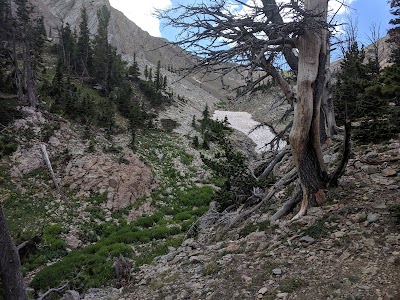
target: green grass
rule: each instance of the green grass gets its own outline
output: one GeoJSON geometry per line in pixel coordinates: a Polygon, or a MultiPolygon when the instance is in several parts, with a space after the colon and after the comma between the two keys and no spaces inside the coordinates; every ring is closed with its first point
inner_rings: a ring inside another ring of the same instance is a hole
{"type": "Polygon", "coordinates": [[[26,271],[31,271],[52,260],[64,257],[67,253],[65,241],[61,239],[60,235],[63,231],[62,227],[58,224],[54,224],[44,228],[42,237],[37,250],[35,253],[31,253],[29,257],[24,261],[23,259],[23,269],[26,273],[26,271]]]}
{"type": "Polygon", "coordinates": [[[168,246],[178,247],[182,240],[180,237],[174,237],[182,230],[178,227],[155,226],[151,228],[141,229],[133,224],[125,224],[108,231],[108,236],[103,230],[103,238],[97,242],[82,249],[72,251],[61,261],[46,267],[39,271],[33,279],[31,286],[35,289],[43,291],[58,286],[65,281],[70,281],[69,287],[81,291],[91,287],[100,287],[111,281],[114,277],[111,266],[112,258],[122,255],[133,259],[136,266],[152,262],[155,257],[168,253],[168,246]],[[142,247],[141,255],[134,257],[132,251],[130,244],[148,244],[142,247]],[[154,241],[149,245],[150,241],[154,241]]]}

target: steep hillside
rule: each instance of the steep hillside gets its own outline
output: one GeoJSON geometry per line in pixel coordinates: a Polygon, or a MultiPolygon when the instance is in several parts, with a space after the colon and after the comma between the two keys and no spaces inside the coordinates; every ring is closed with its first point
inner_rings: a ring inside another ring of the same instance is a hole
{"type": "MultiPolygon", "coordinates": [[[[169,65],[176,69],[192,66],[196,58],[180,48],[171,44],[165,39],[154,37],[143,30],[130,20],[121,12],[110,6],[109,0],[101,0],[97,1],[89,0],[76,0],[72,1],[56,0],[31,0],[38,9],[38,13],[44,16],[45,22],[49,37],[58,39],[58,28],[63,24],[69,23],[72,29],[78,29],[80,21],[80,14],[83,6],[87,9],[89,24],[89,29],[93,36],[96,32],[98,23],[96,15],[98,9],[105,5],[111,10],[111,16],[109,30],[109,40],[112,45],[116,47],[118,51],[127,62],[132,62],[134,53],[142,70],[146,64],[155,67],[159,60],[165,68],[169,65]]],[[[184,78],[188,81],[209,92],[215,97],[219,99],[226,99],[226,92],[222,89],[221,80],[216,80],[218,76],[211,73],[184,78]]],[[[243,81],[239,76],[232,74],[224,75],[224,85],[234,87],[243,81]]]]}

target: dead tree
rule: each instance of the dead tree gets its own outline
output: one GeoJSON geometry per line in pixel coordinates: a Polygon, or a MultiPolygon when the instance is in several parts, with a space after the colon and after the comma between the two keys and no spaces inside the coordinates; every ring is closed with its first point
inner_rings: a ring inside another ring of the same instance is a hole
{"type": "Polygon", "coordinates": [[[247,1],[238,0],[234,1],[218,0],[207,4],[203,2],[187,5],[180,5],[164,11],[158,11],[158,16],[171,26],[181,29],[177,44],[197,56],[198,60],[190,72],[210,71],[225,74],[235,70],[244,76],[250,89],[268,77],[272,77],[285,96],[287,101],[294,109],[292,126],[290,130],[289,140],[293,159],[299,178],[302,192],[300,212],[294,218],[298,218],[305,214],[309,205],[318,205],[315,195],[323,195],[323,191],[336,183],[338,177],[328,174],[322,155],[321,144],[328,143],[336,130],[331,89],[329,65],[330,59],[330,27],[327,22],[328,0],[292,0],[279,3],[275,0],[247,1]],[[291,69],[297,80],[297,92],[284,76],[279,64],[291,69]]]}

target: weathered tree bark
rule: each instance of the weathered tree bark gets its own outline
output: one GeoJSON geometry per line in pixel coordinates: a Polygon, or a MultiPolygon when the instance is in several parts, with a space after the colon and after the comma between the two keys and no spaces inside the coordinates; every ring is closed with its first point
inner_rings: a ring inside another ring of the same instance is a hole
{"type": "Polygon", "coordinates": [[[15,83],[17,90],[17,96],[20,103],[22,104],[26,101],[24,99],[22,79],[22,75],[18,65],[18,57],[16,47],[16,42],[17,44],[16,38],[14,33],[13,40],[13,59],[15,75],[15,83]]]}
{"type": "Polygon", "coordinates": [[[323,159],[321,147],[321,102],[325,87],[326,68],[328,56],[328,30],[322,26],[326,20],[328,5],[328,0],[305,0],[304,5],[306,11],[313,15],[312,19],[314,26],[306,29],[297,42],[297,47],[299,51],[299,61],[297,87],[298,88],[295,109],[293,126],[289,136],[292,154],[299,176],[303,193],[300,211],[293,219],[299,218],[305,214],[310,203],[315,204],[315,194],[320,190],[324,188],[328,177],[323,159]]]}
{"type": "Polygon", "coordinates": [[[40,148],[42,153],[43,160],[44,160],[48,169],[50,173],[54,184],[58,192],[60,193],[60,188],[56,177],[51,164],[46,147],[44,144],[40,144],[40,148]]]}
{"type": "Polygon", "coordinates": [[[68,205],[70,204],[68,199],[63,193],[56,177],[50,161],[46,147],[44,144],[41,144],[40,147],[42,154],[42,156],[45,162],[50,173],[54,184],[59,195],[64,202],[64,203],[68,205]]]}
{"type": "MultiPolygon", "coordinates": [[[[167,20],[168,24],[182,29],[182,40],[176,43],[189,50],[195,46],[199,49],[192,52],[197,56],[205,58],[189,71],[208,70],[214,67],[218,68],[223,63],[228,62],[230,66],[236,61],[235,71],[242,72],[245,68],[248,72],[246,79],[249,88],[253,88],[268,76],[272,76],[291,106],[288,112],[294,111],[294,119],[289,137],[292,155],[300,181],[302,200],[300,212],[294,218],[298,218],[305,214],[309,204],[315,205],[320,204],[319,200],[323,200],[325,189],[335,184],[337,180],[327,172],[322,153],[322,144],[328,144],[336,131],[329,64],[329,25],[327,21],[328,0],[309,0],[285,2],[274,0],[263,0],[250,4],[240,1],[238,3],[249,8],[249,14],[244,18],[224,9],[227,1],[217,0],[205,5],[179,5],[175,8],[159,13],[160,17],[167,20]],[[283,54],[286,62],[297,78],[297,94],[289,81],[283,77],[277,64],[277,53],[283,54]],[[252,76],[254,70],[266,72],[257,79],[252,76]],[[287,9],[294,16],[292,21],[286,21],[287,9]],[[215,43],[218,37],[223,39],[224,43],[215,43]],[[194,15],[201,16],[192,21],[194,15]]],[[[296,195],[280,214],[286,212],[299,200],[296,195]]],[[[346,161],[347,153],[344,157],[339,169],[343,171],[346,161]]],[[[228,71],[233,69],[222,67],[217,70],[228,71]]],[[[269,173],[271,168],[267,168],[264,175],[269,173]]]]}
{"type": "Polygon", "coordinates": [[[5,216],[3,210],[1,203],[0,206],[0,278],[4,288],[4,294],[5,300],[28,300],[25,289],[24,285],[23,276],[21,271],[20,260],[18,252],[13,242],[7,227],[5,216]]]}
{"type": "Polygon", "coordinates": [[[24,42],[24,65],[25,81],[25,85],[27,96],[27,105],[36,108],[38,104],[38,101],[36,95],[36,82],[34,76],[33,64],[31,55],[31,51],[28,39],[29,38],[25,37],[24,42]]]}

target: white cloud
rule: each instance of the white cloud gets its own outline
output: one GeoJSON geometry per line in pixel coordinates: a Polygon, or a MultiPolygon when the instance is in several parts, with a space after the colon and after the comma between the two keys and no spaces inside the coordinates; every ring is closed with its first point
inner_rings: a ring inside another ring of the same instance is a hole
{"type": "Polygon", "coordinates": [[[142,29],[146,31],[153,36],[160,37],[161,33],[159,28],[160,26],[160,21],[154,16],[152,14],[155,8],[158,9],[166,9],[172,5],[171,0],[146,0],[142,1],[124,0],[110,0],[110,4],[115,8],[121,11],[131,20],[142,29]]]}
{"type": "Polygon", "coordinates": [[[352,4],[351,3],[356,1],[358,0],[330,0],[329,3],[329,8],[330,12],[337,15],[341,15],[346,13],[347,11],[348,13],[348,6],[352,4]]]}

